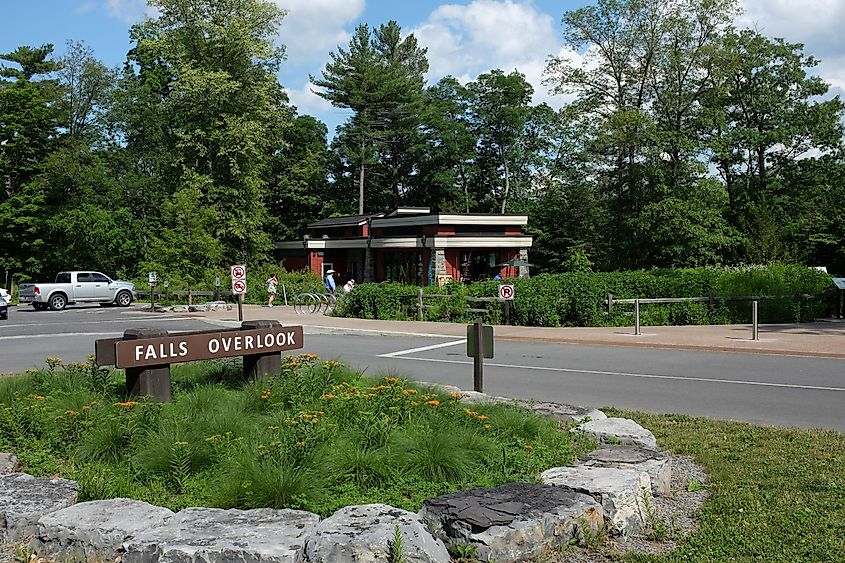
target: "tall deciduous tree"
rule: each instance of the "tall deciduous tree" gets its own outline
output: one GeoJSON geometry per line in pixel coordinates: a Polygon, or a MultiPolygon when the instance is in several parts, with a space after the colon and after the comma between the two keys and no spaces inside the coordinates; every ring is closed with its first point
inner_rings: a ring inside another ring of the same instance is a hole
{"type": "MultiPolygon", "coordinates": [[[[197,186],[202,192],[199,204],[210,208],[217,215],[213,235],[224,244],[226,260],[237,261],[261,258],[270,248],[270,239],[266,231],[268,219],[265,203],[267,193],[266,174],[270,152],[274,142],[272,124],[287,101],[275,75],[283,53],[272,43],[284,13],[272,2],[261,0],[152,0],[151,4],[160,11],[157,18],[138,25],[133,32],[136,42],[135,50],[150,68],[138,70],[141,77],[152,81],[151,102],[156,126],[164,128],[166,149],[176,156],[178,175],[170,193],[197,186]]],[[[136,108],[143,113],[148,108],[136,108]]]]}

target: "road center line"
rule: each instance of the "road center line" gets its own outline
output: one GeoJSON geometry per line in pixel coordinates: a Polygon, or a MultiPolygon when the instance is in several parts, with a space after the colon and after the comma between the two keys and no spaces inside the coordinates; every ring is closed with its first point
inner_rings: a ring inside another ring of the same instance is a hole
{"type": "MultiPolygon", "coordinates": [[[[845,387],[833,387],[750,381],[697,377],[689,377],[653,374],[645,374],[578,369],[558,368],[553,367],[518,365],[484,362],[485,366],[502,368],[559,372],[585,374],[608,375],[613,376],[637,378],[688,381],[741,385],[824,391],[845,392],[845,387]]],[[[471,365],[473,363],[468,361],[410,357],[405,356],[398,359],[428,362],[471,365]]]]}
{"type": "Polygon", "coordinates": [[[388,353],[379,355],[378,357],[389,358],[402,356],[413,353],[426,351],[465,344],[468,341],[465,339],[432,345],[388,353]]]}

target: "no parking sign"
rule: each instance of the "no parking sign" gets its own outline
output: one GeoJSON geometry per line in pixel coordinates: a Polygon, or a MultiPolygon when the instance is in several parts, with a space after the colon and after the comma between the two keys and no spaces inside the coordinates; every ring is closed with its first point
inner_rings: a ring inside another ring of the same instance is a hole
{"type": "Polygon", "coordinates": [[[240,295],[245,294],[247,290],[246,279],[246,273],[245,266],[241,265],[234,265],[231,267],[232,289],[232,293],[235,295],[240,295]]]}
{"type": "Polygon", "coordinates": [[[498,289],[498,299],[502,301],[511,301],[514,299],[515,291],[514,285],[510,284],[501,284],[498,289]]]}

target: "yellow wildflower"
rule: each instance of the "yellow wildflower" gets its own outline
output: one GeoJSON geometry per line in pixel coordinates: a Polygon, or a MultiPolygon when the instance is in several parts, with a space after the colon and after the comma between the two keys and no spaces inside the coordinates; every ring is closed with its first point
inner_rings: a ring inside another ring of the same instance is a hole
{"type": "Polygon", "coordinates": [[[435,399],[434,400],[430,400],[425,404],[431,405],[429,406],[435,407],[439,406],[440,402],[440,401],[435,399]]]}
{"type": "Polygon", "coordinates": [[[401,392],[405,395],[412,395],[417,394],[417,390],[415,389],[405,389],[401,392]]]}

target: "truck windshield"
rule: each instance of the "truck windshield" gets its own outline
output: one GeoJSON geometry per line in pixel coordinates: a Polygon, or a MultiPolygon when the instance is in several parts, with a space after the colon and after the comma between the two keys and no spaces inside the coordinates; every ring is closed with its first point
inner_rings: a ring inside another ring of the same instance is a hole
{"type": "Polygon", "coordinates": [[[71,283],[71,277],[70,272],[61,272],[57,274],[56,278],[55,283],[71,283]]]}

